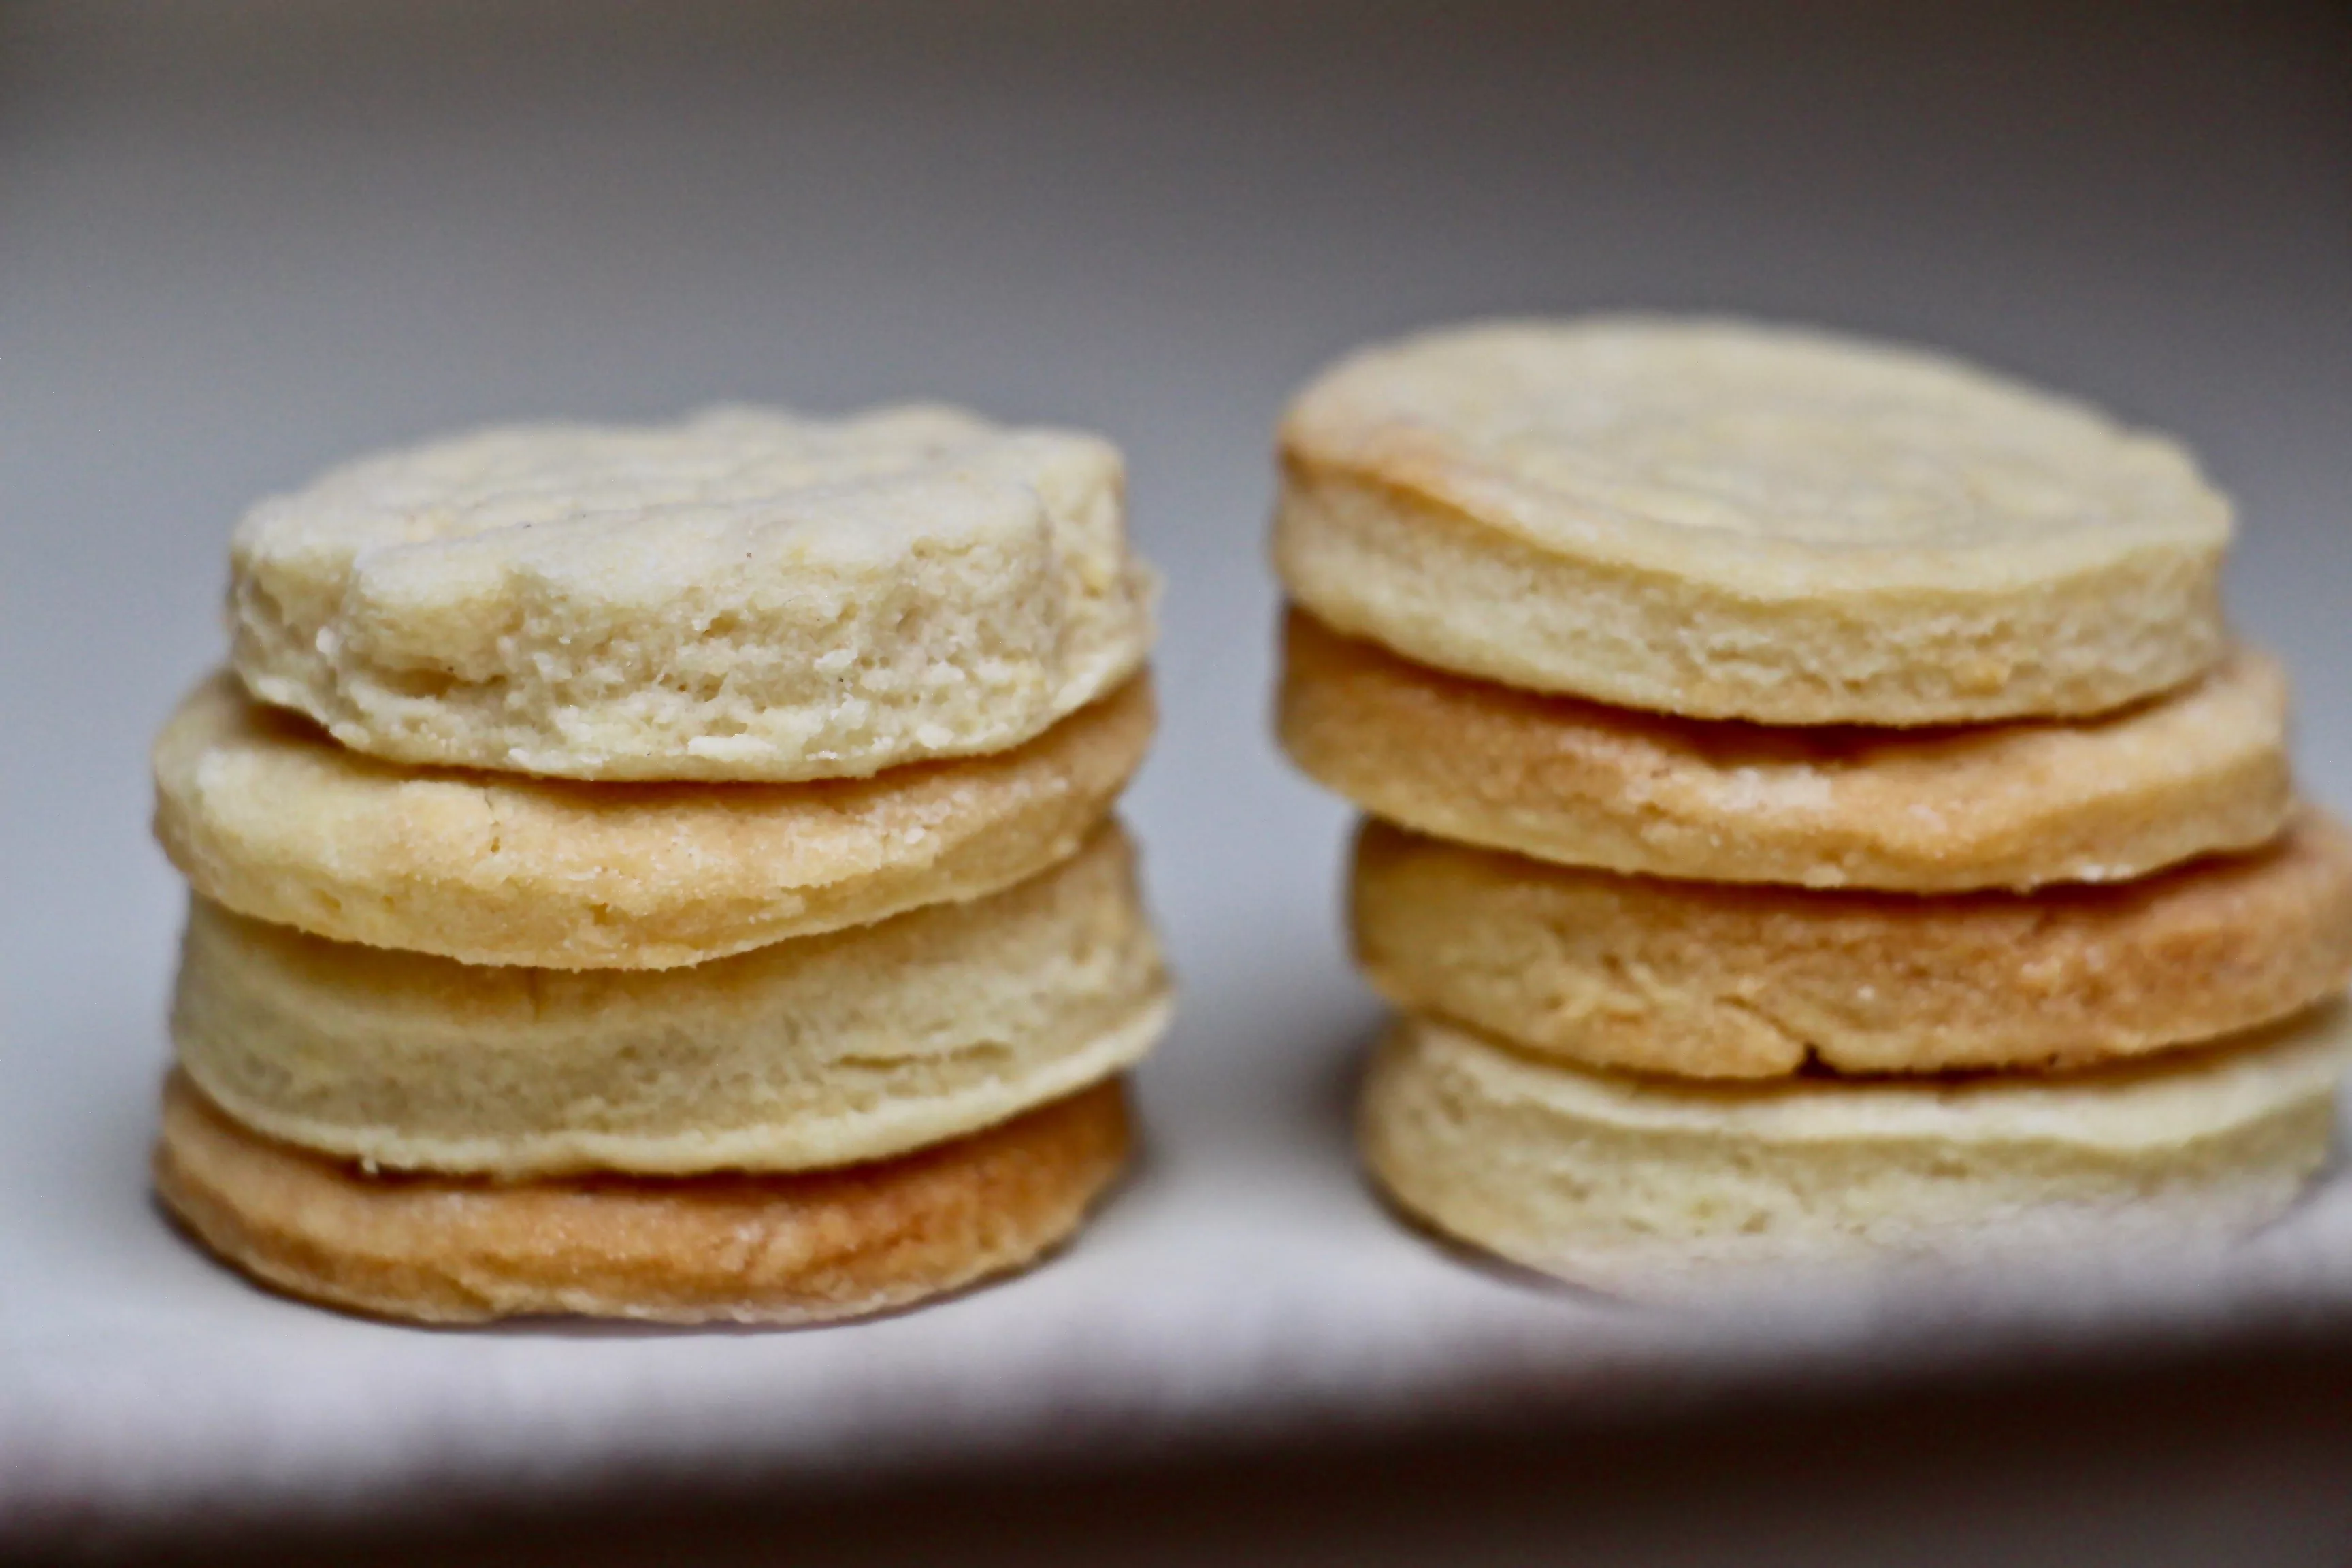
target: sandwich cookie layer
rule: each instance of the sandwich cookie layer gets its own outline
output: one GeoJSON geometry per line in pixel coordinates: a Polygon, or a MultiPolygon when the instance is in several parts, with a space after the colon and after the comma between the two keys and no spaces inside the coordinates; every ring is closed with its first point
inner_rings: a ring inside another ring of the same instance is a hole
{"type": "Polygon", "coordinates": [[[1934,356],[1823,335],[1724,321],[1623,319],[1496,323],[1423,335],[1352,356],[1307,387],[1284,421],[1276,563],[1293,597],[1329,625],[1429,665],[1517,686],[1648,710],[1776,724],[1917,725],[2101,712],[2186,683],[2218,660],[2226,642],[2217,586],[2231,510],[2178,447],[2074,404],[1934,356]]]}
{"type": "Polygon", "coordinates": [[[470,963],[567,968],[660,968],[701,963],[785,940],[881,920],[918,906],[982,897],[1042,872],[1076,851],[1144,757],[1155,723],[1149,679],[1139,676],[1018,748],[987,756],[904,766],[869,778],[784,784],[586,784],[488,773],[406,769],[345,750],[302,719],[251,701],[229,677],[194,691],[162,735],[154,752],[157,837],[200,896],[239,913],[343,942],[446,956],[470,963]]]}
{"type": "Polygon", "coordinates": [[[980,900],[920,909],[877,924],[789,942],[696,967],[647,973],[488,967],[325,941],[193,901],[172,1020],[180,1068],[208,1098],[257,1132],[332,1156],[388,1168],[519,1177],[598,1170],[666,1173],[824,1168],[887,1157],[986,1127],[1113,1075],[1143,1056],[1167,1026],[1170,987],[1122,834],[1108,824],[1076,857],[1045,875],[980,900]]]}
{"type": "Polygon", "coordinates": [[[374,1176],[245,1129],[177,1074],[168,1083],[153,1174],[163,1203],[212,1251],[254,1279],[299,1297],[379,1316],[426,1322],[471,1322],[509,1316],[560,1313],[680,1322],[806,1323],[886,1311],[1025,1267],[1070,1237],[1126,1163],[1131,1134],[1120,1085],[1106,1082],[973,1135],[878,1163],[805,1173],[658,1178],[599,1175],[515,1184],[442,1176],[374,1176]]]}
{"type": "Polygon", "coordinates": [[[2134,883],[1940,897],[1717,886],[1571,869],[1367,824],[1357,843],[1350,905],[1357,957],[1375,986],[1398,1005],[1465,1023],[1548,1058],[1695,1078],[1769,1078],[1817,1066],[1848,1073],[1924,1073],[1966,1068],[2073,1067],[2240,1033],[2296,1012],[2341,989],[2352,973],[2352,835],[2314,809],[2279,843],[2245,856],[2197,862],[2134,883]]]}
{"type": "Polygon", "coordinates": [[[790,780],[860,776],[904,763],[1005,751],[1112,689],[1140,668],[1150,638],[1151,577],[1126,551],[1120,455],[1091,435],[998,426],[955,409],[909,405],[824,422],[757,409],[718,409],[665,426],[532,426],[499,428],[362,460],[251,510],[232,541],[234,665],[257,698],[308,714],[350,748],[404,763],[472,767],[599,780],[790,780]]]}
{"type": "Polygon", "coordinates": [[[1528,1058],[1434,1021],[1402,1019],[1379,1051],[1364,1094],[1360,1149],[1377,1180],[1402,1208],[1445,1234],[1543,1273],[1601,1289],[1670,1293],[1717,1270],[1776,1264],[1853,1265],[1914,1255],[1963,1256],[2053,1247],[2170,1246],[2250,1230],[2281,1215],[2327,1159],[2337,1089],[2352,1038],[2341,1004],[2223,1047],[2055,1078],[1995,1076],[1937,1081],[1801,1079],[1766,1086],[1714,1086],[1618,1077],[1528,1058]]]}
{"type": "Polygon", "coordinates": [[[1687,720],[1522,691],[1419,666],[1293,612],[1288,620],[1278,729],[1288,753],[1306,773],[1375,815],[1425,833],[1559,862],[1666,878],[1931,892],[2130,879],[2198,855],[2251,847],[2277,835],[2294,806],[2287,744],[2287,681],[2274,660],[2242,647],[2183,689],[2096,719],[1925,730],[1790,729],[1687,720]]]}

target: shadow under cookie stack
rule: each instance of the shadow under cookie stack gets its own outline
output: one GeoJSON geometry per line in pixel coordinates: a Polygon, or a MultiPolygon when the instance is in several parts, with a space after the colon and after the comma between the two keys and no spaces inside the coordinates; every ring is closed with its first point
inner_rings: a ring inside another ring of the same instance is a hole
{"type": "Polygon", "coordinates": [[[1396,1205],[1439,1232],[1566,1280],[1636,1293],[1685,1291],[1760,1265],[1846,1265],[2059,1246],[2164,1245],[2242,1233],[2282,1214],[2326,1158],[2350,1027],[2338,995],[2352,970],[2352,839],[2292,790],[2283,671],[2227,635],[2218,593],[2231,510],[2177,447],[2074,405],[1927,355],[1738,323],[1625,319],[1482,326],[1361,353],[1312,384],[1286,418],[1275,554],[1290,599],[1278,729],[1297,765],[1370,814],[1355,844],[1349,907],[1358,961],[1401,1015],[1370,1067],[1360,1119],[1364,1160],[1396,1205]]]}
{"type": "Polygon", "coordinates": [[[829,423],[727,409],[667,427],[530,426],[491,431],[350,465],[248,515],[233,544],[233,668],[193,693],[156,745],[157,834],[193,887],[155,1179],[165,1204],[215,1253],[289,1293],[393,1318],[448,1321],[553,1311],[672,1321],[805,1321],[889,1310],[1029,1263],[1070,1236],[1126,1163],[1130,1131],[1119,1076],[1165,1029],[1170,987],[1112,805],[1150,742],[1150,574],[1126,550],[1119,455],[1090,436],[998,427],[950,409],[909,406],[829,423]]]}

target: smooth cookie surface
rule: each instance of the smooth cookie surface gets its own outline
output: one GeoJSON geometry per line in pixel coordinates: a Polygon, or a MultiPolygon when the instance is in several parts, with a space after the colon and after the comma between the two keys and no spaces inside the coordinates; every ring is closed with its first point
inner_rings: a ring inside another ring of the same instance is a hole
{"type": "Polygon", "coordinates": [[[296,1296],[365,1313],[421,1322],[466,1323],[519,1315],[571,1314],[679,1322],[807,1323],[899,1309],[1029,1265],[1070,1237],[1125,1166],[1131,1135],[1121,1086],[1107,1082],[972,1136],[879,1163],[797,1174],[645,1178],[604,1176],[509,1184],[436,1176],[375,1176],[246,1130],[176,1074],[167,1084],[154,1181],[166,1206],[212,1251],[256,1279],[296,1296]]]}
{"type": "Polygon", "coordinates": [[[790,780],[862,776],[898,763],[1002,751],[1025,742],[1134,674],[1150,644],[1151,578],[1125,548],[1122,460],[1107,442],[1073,432],[1000,427],[955,409],[909,405],[828,421],[731,407],[665,426],[531,426],[498,428],[362,460],[251,510],[231,547],[235,668],[257,698],[313,718],[348,747],[396,762],[604,780],[790,780]]]}
{"type": "Polygon", "coordinates": [[[2340,1004],[2226,1046],[2064,1077],[2000,1075],[1954,1081],[1799,1079],[1769,1086],[1716,1086],[1619,1077],[1529,1058],[1441,1023],[1402,1019],[1376,1057],[1360,1112],[1361,1152],[1376,1178],[1401,1207],[1447,1235],[1566,1281],[1636,1294],[1685,1294],[1727,1272],[1769,1265],[1863,1267],[1906,1258],[2192,1244],[2253,1229],[2284,1213],[2327,1159],[2352,1029],[2340,1004]]]}
{"type": "Polygon", "coordinates": [[[471,963],[563,968],[663,968],[702,963],[782,941],[880,920],[922,905],[982,897],[1044,871],[1076,851],[1143,758],[1155,723],[1150,689],[1141,676],[1009,752],[893,769],[870,778],[792,784],[587,784],[492,773],[404,768],[345,750],[303,720],[254,702],[226,676],[196,689],[163,731],[154,751],[157,837],[200,896],[241,914],[347,942],[441,955],[471,963]]]}
{"type": "Polygon", "coordinates": [[[2231,510],[2179,448],[2076,405],[1934,356],[1821,334],[1709,320],[1613,319],[1496,323],[1430,333],[1356,354],[1307,387],[1284,421],[1276,561],[1292,596],[1329,625],[1443,669],[1635,709],[1775,724],[1916,725],[2100,712],[2185,683],[2216,662],[2225,643],[2217,584],[2231,510]]]}
{"type": "Polygon", "coordinates": [[[979,900],[923,908],[877,924],[786,942],[707,964],[654,972],[491,967],[325,941],[193,901],[171,1024],[181,1070],[239,1122],[294,1145],[386,1168],[520,1177],[600,1170],[663,1173],[823,1168],[887,1157],[1001,1121],[1120,1072],[1154,1045],[1170,1018],[1170,983],[1135,881],[1131,851],[1116,826],[1106,826],[1076,857],[1044,875],[979,900]]]}
{"type": "Polygon", "coordinates": [[[1545,1056],[1588,1065],[1696,1078],[1772,1078],[1816,1066],[1847,1073],[1928,1073],[1964,1068],[2053,1068],[2141,1054],[2255,1028],[2336,994],[2352,975],[2352,835],[2314,810],[2278,845],[2244,856],[2200,861],[2132,884],[1937,897],[1717,886],[1572,869],[1368,824],[1358,839],[1350,901],[1357,957],[1377,989],[1399,1005],[1454,1019],[1545,1056]]]}
{"type": "Polygon", "coordinates": [[[2096,719],[1924,730],[1788,729],[1674,718],[1518,690],[1419,666],[1293,611],[1287,622],[1279,723],[1283,745],[1303,771],[1373,814],[1427,834],[1571,865],[1680,879],[1931,892],[2130,879],[2199,855],[2251,847],[2275,836],[2293,810],[2285,677],[2274,660],[2242,647],[2182,690],[2096,719]]]}

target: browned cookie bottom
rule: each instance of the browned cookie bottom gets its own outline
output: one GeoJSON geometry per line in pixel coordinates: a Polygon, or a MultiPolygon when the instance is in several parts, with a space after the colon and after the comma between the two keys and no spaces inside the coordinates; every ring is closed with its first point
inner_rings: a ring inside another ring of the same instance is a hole
{"type": "Polygon", "coordinates": [[[1131,1131],[1122,1085],[1106,1082],[982,1132],[895,1159],[833,1171],[662,1178],[598,1175],[508,1184],[441,1175],[378,1175],[259,1135],[234,1121],[176,1072],[167,1083],[153,1173],[162,1200],[209,1249],[255,1279],[300,1298],[389,1318],[450,1324],[530,1314],[575,1314],[674,1322],[807,1323],[887,1311],[1025,1266],[1071,1237],[1128,1161],[1131,1131]]]}

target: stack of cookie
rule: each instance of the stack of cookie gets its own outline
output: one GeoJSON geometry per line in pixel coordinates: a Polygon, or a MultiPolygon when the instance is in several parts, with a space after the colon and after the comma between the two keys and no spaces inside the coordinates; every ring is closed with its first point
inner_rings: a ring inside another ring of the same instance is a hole
{"type": "Polygon", "coordinates": [[[1112,805],[1150,742],[1150,574],[1127,552],[1118,453],[1082,434],[1001,428],[954,410],[909,406],[827,423],[730,409],[661,428],[538,426],[495,430],[353,464],[249,514],[233,549],[233,669],[196,689],[157,743],[158,837],[193,887],[156,1175],[163,1201],[215,1253],[290,1293],[394,1317],[439,1321],[563,1311],[663,1320],[811,1321],[890,1309],[1029,1262],[1071,1234],[1124,1163],[1130,1136],[1118,1077],[1163,1031],[1170,989],[1112,805]]]}
{"type": "Polygon", "coordinates": [[[2075,405],[1916,353],[1738,324],[1633,320],[1497,325],[1430,335],[1355,356],[1311,385],[1286,420],[1276,561],[1292,599],[1279,730],[1297,764],[1373,815],[1356,843],[1351,903],[1356,952],[1374,984],[1404,1012],[1371,1068],[1360,1124],[1366,1161],[1397,1204],[1442,1231],[1565,1279],[1640,1291],[1736,1265],[2235,1232],[2281,1213],[2326,1155],[2347,1029],[2336,995],[2352,970],[2352,839],[2292,792],[2280,668],[2226,635],[2217,590],[2231,511],[2179,448],[2075,405]]]}

